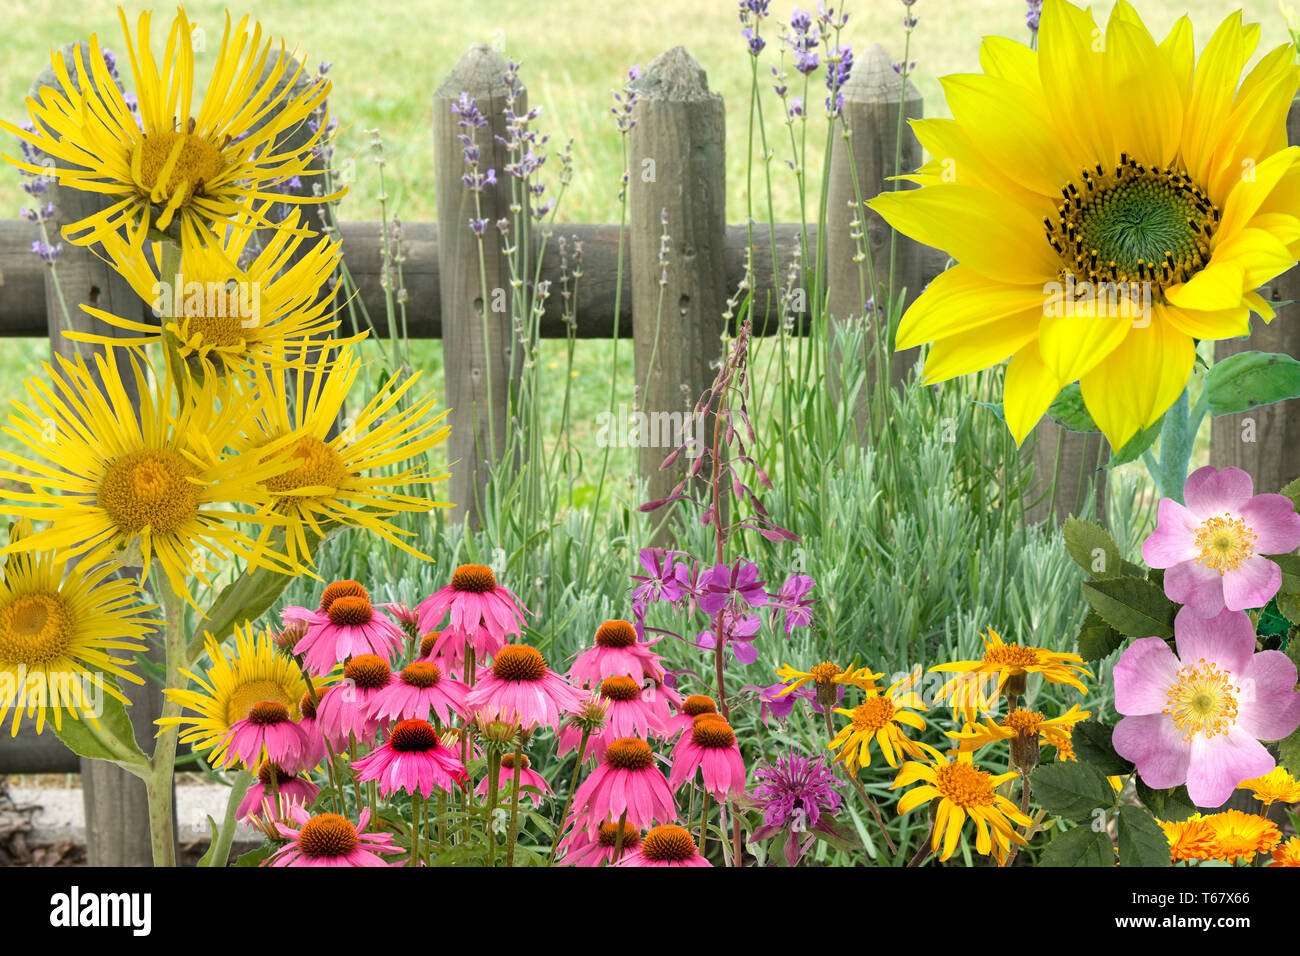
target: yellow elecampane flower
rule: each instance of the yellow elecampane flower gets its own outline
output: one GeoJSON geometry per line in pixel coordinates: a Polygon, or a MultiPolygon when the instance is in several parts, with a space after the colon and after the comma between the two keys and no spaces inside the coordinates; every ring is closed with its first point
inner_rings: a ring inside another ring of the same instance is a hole
{"type": "MultiPolygon", "coordinates": [[[[330,85],[323,77],[292,93],[303,68],[286,56],[275,57],[270,40],[263,45],[260,24],[249,30],[247,16],[232,26],[229,14],[203,98],[195,105],[193,24],[181,8],[172,22],[162,60],[156,60],[150,44],[150,13],[139,14],[134,39],[124,11],[118,10],[138,108],[133,114],[105,65],[97,36],[90,36],[88,56],[74,56],[70,65],[57,49],[51,58],[60,89],[45,88],[27,101],[33,132],[0,120],[0,128],[51,156],[59,185],[106,195],[111,201],[105,209],[63,228],[64,239],[80,246],[100,241],[121,229],[129,245],[140,249],[150,228],[167,231],[187,247],[218,241],[213,224],[228,222],[239,214],[254,215],[259,200],[317,203],[338,197],[301,197],[276,193],[271,188],[306,173],[326,123],[292,151],[276,145],[277,138],[302,124],[325,102],[330,85]]],[[[23,170],[49,175],[52,170],[6,156],[7,161],[23,170]]],[[[275,225],[256,215],[258,226],[275,225]]]]}
{"type": "Polygon", "coordinates": [[[193,603],[188,580],[191,574],[208,584],[206,554],[237,556],[252,565],[284,573],[301,573],[301,569],[263,545],[255,545],[237,526],[242,523],[283,524],[285,519],[270,512],[264,484],[288,467],[268,455],[225,455],[254,411],[219,388],[208,386],[189,391],[182,402],[167,378],[149,382],[134,352],[121,352],[131,377],[125,379],[120,365],[97,353],[92,371],[79,354],[73,361],[57,355],[58,370],[44,363],[45,378],[34,377],[25,382],[29,404],[13,399],[14,414],[3,432],[23,446],[34,458],[0,449],[0,459],[23,470],[0,472],[1,477],[32,490],[0,489],[8,513],[51,525],[7,544],[0,555],[47,550],[78,558],[89,566],[108,561],[140,567],[142,584],[156,560],[174,593],[193,603]],[[243,512],[217,506],[246,505],[243,512]]]}
{"type": "Polygon", "coordinates": [[[159,324],[149,324],[87,306],[82,309],[107,324],[138,335],[116,336],[68,331],[66,338],[111,347],[135,347],[169,339],[182,360],[204,377],[211,375],[247,376],[256,365],[278,359],[292,361],[288,350],[305,347],[330,350],[365,337],[365,333],[344,339],[322,337],[339,327],[331,296],[321,294],[340,260],[339,243],[322,237],[309,246],[299,224],[299,212],[294,209],[244,269],[238,266],[254,233],[252,223],[267,214],[269,201],[255,217],[240,216],[235,225],[225,230],[222,243],[183,248],[177,275],[158,276],[161,243],[149,250],[133,247],[116,234],[103,240],[108,261],[154,309],[159,324]]]}
{"type": "MultiPolygon", "coordinates": [[[[156,628],[147,603],[131,581],[111,579],[112,565],[79,566],[74,574],[67,574],[67,559],[51,552],[17,552],[9,555],[0,574],[0,722],[14,708],[11,736],[17,734],[22,715],[36,716],[36,734],[42,733],[48,716],[61,731],[64,714],[94,722],[98,696],[104,694],[129,703],[110,678],[142,684],[144,679],[130,670],[136,652],[145,650],[144,638],[156,628]]],[[[21,519],[11,530],[11,540],[20,542],[31,534],[30,522],[21,519]]]]}
{"type": "Polygon", "coordinates": [[[952,119],[913,120],[913,130],[932,159],[909,177],[923,188],[885,192],[868,205],[912,239],[946,250],[959,264],[937,276],[903,316],[896,336],[899,350],[930,342],[924,380],[936,382],[990,367],[1009,358],[1003,398],[1006,422],[1021,443],[1063,387],[1078,380],[1087,409],[1114,449],[1159,419],[1183,391],[1193,367],[1196,340],[1247,335],[1252,310],[1269,322],[1275,313],[1256,289],[1292,266],[1300,252],[1300,147],[1288,147],[1285,121],[1300,80],[1294,45],[1265,53],[1239,82],[1258,44],[1260,29],[1234,13],[1223,21],[1196,62],[1190,19],[1182,17],[1162,42],[1153,39],[1128,1],[1118,0],[1103,31],[1089,12],[1065,0],[1044,0],[1037,51],[1006,38],[984,38],[980,72],[942,78],[952,119]]]}

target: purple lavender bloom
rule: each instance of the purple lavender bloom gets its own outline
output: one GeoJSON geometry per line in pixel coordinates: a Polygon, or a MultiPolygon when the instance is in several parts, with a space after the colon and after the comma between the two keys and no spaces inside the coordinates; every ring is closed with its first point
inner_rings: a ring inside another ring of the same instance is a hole
{"type": "Polygon", "coordinates": [[[31,245],[31,252],[39,257],[46,265],[53,266],[58,259],[61,253],[62,246],[61,242],[51,246],[39,240],[34,240],[31,245]]]}
{"type": "Polygon", "coordinates": [[[789,112],[792,117],[800,117],[804,115],[804,110],[802,98],[797,96],[789,98],[789,112]]]}
{"type": "Polygon", "coordinates": [[[738,558],[733,566],[729,567],[723,564],[716,565],[706,573],[701,580],[703,591],[699,601],[699,608],[707,614],[716,614],[736,596],[753,608],[767,604],[770,597],[763,586],[765,582],[758,579],[758,567],[743,558],[738,558]]]}
{"type": "Polygon", "coordinates": [[[469,221],[469,227],[476,237],[481,237],[484,235],[488,222],[487,218],[471,218],[469,221]]]}
{"type": "Polygon", "coordinates": [[[849,17],[846,12],[837,18],[834,14],[834,8],[826,8],[820,2],[817,16],[817,20],[827,32],[839,29],[843,29],[846,24],[849,17]]]}
{"type": "Polygon", "coordinates": [[[797,574],[791,576],[782,586],[773,603],[773,613],[779,610],[785,612],[785,633],[787,637],[791,636],[794,627],[805,627],[810,624],[812,615],[811,608],[812,600],[805,600],[806,596],[815,584],[814,579],[807,575],[797,574]]]}
{"type": "Polygon", "coordinates": [[[767,17],[770,0],[740,0],[738,12],[741,24],[748,23],[751,17],[755,20],[761,20],[767,17]]]}
{"type": "Polygon", "coordinates": [[[746,39],[749,52],[751,56],[758,56],[766,46],[766,41],[752,28],[747,27],[741,31],[743,37],[746,39]]]}
{"type": "MultiPolygon", "coordinates": [[[[730,604],[722,612],[722,634],[725,642],[731,649],[738,662],[742,664],[752,664],[757,658],[757,649],[751,644],[761,628],[762,620],[757,615],[747,614],[734,604],[730,604]]],[[[717,645],[717,636],[714,630],[704,630],[697,635],[696,645],[702,649],[713,650],[717,645]]]]}
{"type": "Polygon", "coordinates": [[[1026,24],[1031,31],[1036,33],[1039,29],[1042,9],[1042,0],[1027,0],[1026,24]]]}
{"type": "Polygon", "coordinates": [[[792,751],[773,762],[756,767],[753,776],[758,782],[751,794],[753,802],[763,813],[764,823],[752,833],[751,840],[762,840],[784,834],[783,857],[787,865],[794,866],[811,847],[818,834],[841,840],[846,836],[834,826],[833,817],[841,809],[843,800],[835,788],[841,782],[821,756],[811,760],[792,751]]]}
{"type": "Polygon", "coordinates": [[[843,89],[850,76],[853,63],[852,46],[845,44],[828,48],[827,57],[828,72],[826,82],[827,89],[833,92],[843,89]]]}

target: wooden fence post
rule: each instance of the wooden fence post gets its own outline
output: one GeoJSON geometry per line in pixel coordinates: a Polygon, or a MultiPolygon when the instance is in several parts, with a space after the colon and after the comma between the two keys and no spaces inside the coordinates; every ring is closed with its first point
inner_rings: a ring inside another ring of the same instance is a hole
{"type": "MultiPolygon", "coordinates": [[[[876,287],[867,282],[867,293],[877,307],[869,329],[876,329],[886,301],[890,275],[890,227],[876,212],[857,205],[895,188],[915,188],[913,183],[891,183],[897,151],[899,172],[912,172],[922,164],[922,150],[906,119],[922,117],[923,101],[915,87],[892,70],[892,60],[885,47],[877,43],[869,47],[854,66],[843,88],[843,116],[849,130],[849,143],[839,134],[833,138],[827,202],[827,296],[832,330],[864,319],[859,268],[867,267],[857,261],[858,241],[853,236],[855,220],[868,245],[876,287]],[[901,145],[899,135],[900,110],[903,116],[901,145]]],[[[922,245],[900,234],[895,247],[894,289],[906,288],[905,305],[911,303],[924,288],[922,245]]],[[[900,385],[916,359],[916,349],[890,356],[891,384],[900,385]]],[[[865,435],[866,392],[860,394],[856,414],[860,435],[865,435]]],[[[863,363],[869,362],[872,331],[864,341],[863,363]]],[[[868,364],[869,382],[876,370],[868,364]]],[[[831,384],[838,388],[838,375],[831,384]]]]}
{"type": "MultiPolygon", "coordinates": [[[[663,459],[701,424],[691,418],[693,405],[715,376],[709,364],[719,354],[727,299],[725,260],[725,110],[721,95],[709,92],[705,70],[680,45],[658,56],[634,85],[639,97],[630,136],[630,242],[637,411],[644,415],[639,432],[639,472],[648,483],[647,500],[663,499],[692,464],[685,455],[671,469],[661,470],[663,459]],[[669,238],[663,261],[659,260],[665,231],[669,238]]],[[[663,524],[655,543],[665,547],[672,532],[663,524]]]]}
{"type": "MultiPolygon", "coordinates": [[[[80,759],[88,866],[148,866],[152,864],[148,806],[144,781],[106,761],[80,759]]],[[[50,271],[46,271],[47,318],[52,352],[71,359],[79,352],[93,368],[92,354],[102,347],[69,341],[61,334],[65,329],[121,337],[131,334],[96,321],[79,307],[86,303],[116,315],[133,317],[141,313],[142,303],[129,284],[88,247],[64,244],[55,268],[70,315],[63,316],[50,271]]],[[[146,753],[151,753],[155,730],[153,722],[162,712],[162,688],[148,679],[142,686],[127,683],[122,689],[133,704],[128,710],[138,743],[146,753]]],[[[49,194],[55,206],[55,217],[49,225],[51,242],[55,242],[62,224],[74,222],[108,206],[106,198],[92,192],[61,188],[52,183],[49,194]]],[[[65,45],[62,52],[74,85],[77,81],[73,55],[88,65],[89,45],[82,43],[65,45]]],[[[30,94],[39,100],[41,87],[59,87],[52,67],[46,67],[31,87],[30,94]]],[[[122,351],[114,350],[127,389],[135,403],[134,382],[122,351]]],[[[159,654],[149,654],[161,664],[159,654]]]]}
{"type": "MultiPolygon", "coordinates": [[[[1277,492],[1300,475],[1300,415],[1292,401],[1255,408],[1242,413],[1211,419],[1210,463],[1218,468],[1236,466],[1251,475],[1257,493],[1277,492]]],[[[1300,328],[1295,305],[1274,305],[1277,315],[1268,325],[1255,317],[1249,337],[1214,342],[1215,361],[1219,361],[1244,351],[1255,350],[1300,356],[1300,328]]],[[[1263,296],[1276,303],[1300,301],[1300,267],[1294,267],[1270,283],[1263,296]]],[[[1300,101],[1300,96],[1292,102],[1287,121],[1288,142],[1293,145],[1300,144],[1300,101]]]]}
{"type": "MultiPolygon", "coordinates": [[[[443,349],[451,432],[447,443],[453,520],[464,520],[472,528],[479,522],[490,465],[502,459],[506,445],[509,380],[520,375],[519,362],[512,368],[509,360],[511,328],[509,263],[496,224],[502,218],[512,222],[509,176],[505,172],[509,154],[496,137],[505,137],[506,64],[502,56],[484,43],[471,46],[433,95],[433,125],[443,349]],[[474,135],[480,154],[479,173],[495,170],[499,184],[485,186],[478,196],[461,182],[466,169],[460,134],[474,135]],[[466,92],[489,123],[481,128],[461,129],[450,108],[466,92]],[[482,240],[483,269],[481,273],[479,240],[468,227],[471,219],[487,220],[482,240]]],[[[522,93],[513,106],[517,114],[527,110],[522,93]]]]}

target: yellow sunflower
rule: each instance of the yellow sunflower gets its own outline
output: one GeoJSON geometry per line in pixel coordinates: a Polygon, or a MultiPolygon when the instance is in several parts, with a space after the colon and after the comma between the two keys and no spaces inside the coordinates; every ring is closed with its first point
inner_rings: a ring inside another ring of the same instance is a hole
{"type": "Polygon", "coordinates": [[[898,767],[898,754],[924,758],[925,753],[918,744],[907,737],[900,724],[924,732],[927,723],[915,710],[927,710],[920,696],[911,689],[920,676],[919,668],[883,691],[870,690],[861,703],[851,709],[835,708],[834,712],[851,719],[827,745],[829,750],[838,751],[834,762],[842,762],[855,777],[861,767],[871,765],[870,743],[874,740],[886,762],[892,767],[898,767]]]}
{"type": "MultiPolygon", "coordinates": [[[[207,87],[196,111],[191,109],[194,93],[193,25],[181,8],[172,23],[161,63],[155,59],[150,42],[150,13],[139,15],[134,40],[124,12],[118,9],[138,104],[138,114],[131,111],[105,65],[97,36],[91,35],[89,56],[66,64],[61,51],[53,51],[52,64],[61,89],[46,88],[26,101],[34,132],[0,120],[0,128],[52,156],[59,184],[103,194],[113,201],[102,211],[64,227],[64,238],[77,245],[89,244],[123,228],[129,244],[139,249],[150,227],[169,232],[186,247],[216,240],[213,225],[243,213],[252,217],[257,200],[274,199],[278,202],[319,202],[337,197],[301,197],[274,193],[270,188],[307,172],[312,150],[319,142],[326,123],[295,152],[275,147],[276,139],[301,124],[326,100],[330,84],[321,77],[297,93],[291,92],[303,69],[287,57],[275,58],[269,39],[263,47],[260,24],[249,30],[247,16],[232,27],[229,14],[207,87]]],[[[30,172],[51,172],[5,155],[7,162],[30,172]]],[[[274,225],[257,216],[257,225],[274,225]]]]}
{"type": "MultiPolygon", "coordinates": [[[[107,564],[66,574],[66,560],[51,553],[13,553],[5,563],[0,580],[0,721],[14,708],[11,736],[16,735],[22,715],[36,715],[36,734],[42,734],[48,714],[60,730],[65,709],[75,719],[96,719],[96,705],[102,693],[129,704],[116,685],[103,679],[105,675],[142,685],[143,679],[129,669],[135,659],[113,653],[145,651],[142,639],[156,627],[147,613],[155,608],[142,602],[140,591],[129,581],[108,579],[113,569],[107,564]]],[[[24,519],[11,529],[11,542],[29,536],[31,526],[24,519]]]]}
{"type": "Polygon", "coordinates": [[[937,277],[905,313],[896,336],[898,349],[934,342],[925,364],[925,381],[936,382],[995,365],[1009,357],[1004,394],[1005,417],[1018,443],[1023,440],[1063,386],[1078,380],[1088,411],[1115,449],[1158,420],[1183,391],[1193,367],[1196,340],[1247,335],[1252,310],[1270,321],[1274,311],[1255,290],[1292,266],[1300,252],[1300,148],[1287,146],[1285,120],[1300,79],[1292,44],[1266,53],[1239,83],[1261,32],[1235,12],[1221,23],[1196,63],[1190,21],[1183,16],[1163,41],[1156,43],[1128,2],[1118,0],[1103,32],[1089,12],[1063,0],[1044,0],[1038,51],[1004,38],[985,38],[981,50],[982,73],[947,76],[942,81],[953,118],[917,120],[911,125],[932,159],[909,177],[924,188],[886,192],[868,203],[894,227],[919,241],[946,250],[959,264],[937,277]]]}
{"type": "Polygon", "coordinates": [[[180,357],[203,376],[230,372],[245,375],[257,364],[285,357],[272,346],[302,347],[310,337],[312,348],[332,349],[364,337],[364,333],[347,339],[320,338],[338,327],[330,296],[320,294],[339,263],[340,248],[337,242],[323,237],[298,254],[306,239],[298,228],[299,212],[294,209],[245,269],[238,266],[254,233],[246,216],[225,232],[222,244],[184,247],[177,276],[158,276],[159,244],[152,246],[152,261],[143,249],[129,245],[118,234],[104,238],[104,248],[112,267],[129,281],[139,297],[153,304],[159,324],[147,324],[83,305],[85,311],[112,326],[143,335],[120,337],[65,331],[69,339],[114,347],[146,345],[169,337],[180,357]]]}
{"type": "Polygon", "coordinates": [[[906,761],[890,788],[895,789],[921,782],[901,797],[898,806],[898,814],[904,814],[921,805],[937,799],[930,849],[943,861],[947,860],[957,847],[965,821],[970,816],[977,828],[976,851],[986,856],[992,853],[1000,864],[1005,860],[1013,842],[1022,845],[1027,841],[1014,827],[1032,825],[1032,820],[1024,814],[1007,798],[996,792],[1002,783],[1020,776],[1017,771],[996,775],[975,767],[970,751],[959,754],[951,761],[929,745],[921,744],[931,758],[928,762],[906,761]]]}
{"type": "Polygon", "coordinates": [[[272,629],[257,630],[249,621],[234,630],[235,645],[232,653],[208,633],[205,648],[209,663],[203,676],[183,669],[183,674],[197,685],[197,689],[164,688],[164,693],[169,700],[180,704],[192,713],[170,718],[160,718],[155,722],[163,729],[172,726],[184,727],[179,737],[179,743],[188,743],[194,751],[212,750],[207,759],[214,766],[225,766],[226,735],[234,723],[247,717],[252,707],[262,701],[283,703],[293,721],[301,720],[299,703],[308,691],[307,682],[292,656],[278,649],[272,629]]]}
{"type": "MultiPolygon", "coordinates": [[[[446,474],[432,474],[420,464],[398,469],[405,463],[422,460],[426,452],[447,438],[448,426],[436,427],[447,413],[433,414],[436,397],[431,394],[402,406],[402,399],[419,378],[418,373],[401,380],[391,377],[355,416],[345,419],[342,431],[330,437],[362,364],[352,347],[344,347],[331,359],[322,359],[313,371],[305,366],[282,370],[273,369],[258,378],[258,411],[245,446],[250,454],[284,462],[291,467],[265,482],[275,512],[289,523],[286,550],[292,560],[311,560],[305,528],[323,536],[327,522],[368,529],[415,557],[429,559],[400,538],[413,534],[384,520],[399,512],[426,512],[450,505],[406,493],[403,488],[446,479],[446,474]]],[[[258,545],[268,542],[272,527],[264,526],[258,545]]]]}
{"type": "Polygon", "coordinates": [[[1244,813],[1238,810],[1228,810],[1204,817],[1204,822],[1212,838],[1212,843],[1209,858],[1230,862],[1238,860],[1249,864],[1257,854],[1272,852],[1282,840],[1278,825],[1261,816],[1244,813]]]}
{"type": "Polygon", "coordinates": [[[1214,834],[1200,814],[1195,814],[1185,820],[1176,822],[1157,820],[1170,845],[1171,863],[1205,860],[1213,857],[1215,840],[1214,834]]]}
{"type": "Polygon", "coordinates": [[[931,672],[959,672],[958,676],[945,683],[939,690],[938,700],[950,700],[954,715],[972,723],[979,713],[987,712],[1001,694],[1024,696],[1028,674],[1038,673],[1051,683],[1067,684],[1088,693],[1077,675],[1092,676],[1078,655],[1004,642],[990,627],[985,642],[985,652],[980,660],[945,663],[931,668],[931,672]]]}
{"type": "Polygon", "coordinates": [[[1065,713],[1055,718],[1044,718],[1042,713],[1021,708],[1015,709],[1000,721],[995,722],[991,717],[986,717],[982,723],[968,723],[962,731],[944,733],[956,742],[958,752],[974,751],[988,744],[1009,741],[1013,763],[1023,769],[1030,769],[1037,764],[1038,750],[1043,742],[1058,748],[1058,760],[1076,760],[1072,745],[1073,725],[1091,716],[1089,711],[1081,711],[1077,704],[1065,713]]]}
{"type": "Polygon", "coordinates": [[[0,449],[0,458],[23,471],[0,471],[0,477],[31,486],[31,491],[0,489],[12,515],[52,522],[48,528],[10,542],[0,553],[58,550],[91,566],[107,561],[140,566],[142,585],[156,558],[174,592],[192,602],[187,579],[191,574],[208,583],[205,553],[238,556],[249,563],[287,573],[300,571],[283,557],[253,543],[235,524],[284,522],[267,510],[264,484],[287,467],[262,455],[223,455],[253,411],[230,401],[221,406],[220,391],[209,386],[190,393],[183,405],[173,406],[173,389],[165,379],[149,383],[134,354],[127,354],[133,379],[129,388],[117,363],[96,354],[93,372],[79,355],[73,361],[58,355],[59,372],[44,364],[47,381],[34,377],[25,382],[30,404],[12,400],[16,411],[3,431],[36,457],[30,458],[0,449]],[[262,509],[245,513],[213,507],[223,502],[262,509]],[[138,394],[138,418],[130,393],[138,394]]]}
{"type": "Polygon", "coordinates": [[[1277,766],[1274,770],[1263,776],[1242,781],[1238,784],[1237,789],[1250,791],[1256,798],[1268,806],[1275,802],[1289,804],[1300,802],[1300,784],[1281,766],[1277,766]]]}

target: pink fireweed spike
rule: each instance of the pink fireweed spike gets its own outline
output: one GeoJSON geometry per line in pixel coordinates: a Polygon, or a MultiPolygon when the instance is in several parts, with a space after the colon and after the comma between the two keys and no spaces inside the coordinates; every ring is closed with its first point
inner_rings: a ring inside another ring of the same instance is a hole
{"type": "Polygon", "coordinates": [[[1171,600],[1188,606],[1201,617],[1212,618],[1225,608],[1235,611],[1265,606],[1281,587],[1280,566],[1263,556],[1291,553],[1300,543],[1300,519],[1287,496],[1279,494],[1254,494],[1249,474],[1233,466],[1220,470],[1206,466],[1189,475],[1184,490],[1185,506],[1167,498],[1159,502],[1157,528],[1142,545],[1142,557],[1150,567],[1165,569],[1164,590],[1171,600]]]}
{"type": "Polygon", "coordinates": [[[452,751],[442,745],[432,725],[423,720],[402,720],[395,725],[387,742],[373,752],[352,764],[358,781],[378,781],[380,795],[386,798],[398,790],[411,794],[418,792],[427,799],[435,789],[450,792],[458,784],[463,787],[468,776],[464,766],[452,751]]]}
{"type": "Polygon", "coordinates": [[[583,703],[583,696],[558,675],[549,669],[542,654],[533,647],[515,644],[505,646],[497,653],[490,669],[481,676],[466,698],[466,710],[484,720],[504,720],[517,722],[524,730],[531,730],[543,725],[553,729],[559,725],[562,715],[578,709],[583,703]]]}
{"type": "Polygon", "coordinates": [[[746,774],[734,731],[720,715],[703,714],[695,718],[690,731],[682,733],[673,752],[669,785],[675,791],[693,779],[697,769],[702,773],[704,787],[720,804],[730,795],[741,795],[745,792],[746,774]]]}
{"type": "Polygon", "coordinates": [[[595,633],[594,645],[575,660],[569,672],[569,678],[577,686],[595,686],[608,677],[628,675],[640,685],[648,678],[656,682],[663,680],[664,672],[659,657],[650,649],[657,641],[638,642],[634,624],[623,620],[608,620],[601,624],[595,633]]]}
{"type": "Polygon", "coordinates": [[[290,816],[299,826],[297,830],[284,824],[276,824],[282,837],[290,841],[261,865],[275,867],[300,866],[335,867],[372,867],[400,865],[386,861],[379,855],[405,853],[403,848],[392,845],[393,834],[366,831],[370,816],[368,808],[361,810],[357,826],[337,814],[325,813],[313,817],[300,806],[290,806],[290,816]]]}
{"type": "Polygon", "coordinates": [[[1136,764],[1138,776],[1151,788],[1166,789],[1186,783],[1191,800],[1199,807],[1221,807],[1241,781],[1268,774],[1277,763],[1259,741],[1284,739],[1300,725],[1300,694],[1295,691],[1297,668],[1283,652],[1272,650],[1255,653],[1256,637],[1247,613],[1227,610],[1208,620],[1184,606],[1175,619],[1176,655],[1160,637],[1136,639],[1124,652],[1114,667],[1115,709],[1124,716],[1113,732],[1113,744],[1118,754],[1136,764]]]}
{"type": "Polygon", "coordinates": [[[394,719],[427,719],[432,711],[442,724],[450,723],[452,714],[465,716],[465,701],[470,689],[463,683],[446,674],[437,664],[427,661],[415,661],[404,668],[396,679],[371,699],[369,716],[385,724],[394,719]]]}

